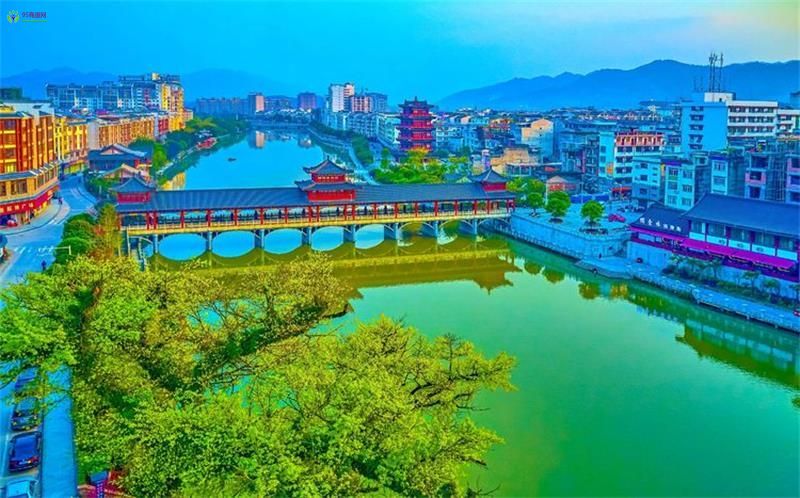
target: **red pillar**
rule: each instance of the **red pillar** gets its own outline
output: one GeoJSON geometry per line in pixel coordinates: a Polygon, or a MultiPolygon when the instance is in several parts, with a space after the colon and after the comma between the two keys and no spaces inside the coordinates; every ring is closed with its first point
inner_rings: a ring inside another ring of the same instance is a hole
{"type": "Polygon", "coordinates": [[[398,218],[398,203],[394,203],[394,217],[397,218],[398,218]]]}
{"type": "Polygon", "coordinates": [[[261,225],[265,224],[264,223],[264,208],[260,208],[259,211],[259,220],[261,225]]]}
{"type": "Polygon", "coordinates": [[[418,202],[414,202],[414,216],[417,217],[418,215],[418,202]]]}
{"type": "Polygon", "coordinates": [[[285,223],[288,223],[288,207],[284,207],[283,212],[284,210],[284,219],[285,223]]]}
{"type": "Polygon", "coordinates": [[[478,201],[476,200],[474,201],[473,202],[473,214],[476,215],[477,215],[478,203],[478,201]]]}
{"type": "Polygon", "coordinates": [[[207,210],[206,213],[206,217],[207,227],[211,227],[211,210],[207,210]]]}
{"type": "Polygon", "coordinates": [[[438,201],[434,201],[434,217],[438,217],[438,201]]]}
{"type": "Polygon", "coordinates": [[[233,215],[234,225],[237,226],[238,226],[238,209],[234,209],[233,211],[233,215]]]}
{"type": "Polygon", "coordinates": [[[459,201],[455,201],[454,204],[454,215],[457,216],[458,216],[458,211],[459,201]]]}
{"type": "Polygon", "coordinates": [[[180,226],[181,228],[185,228],[185,211],[181,210],[183,211],[180,211],[180,226]]]}
{"type": "Polygon", "coordinates": [[[373,203],[372,205],[373,213],[373,219],[377,219],[377,215],[378,213],[377,208],[377,204],[373,203]]]}

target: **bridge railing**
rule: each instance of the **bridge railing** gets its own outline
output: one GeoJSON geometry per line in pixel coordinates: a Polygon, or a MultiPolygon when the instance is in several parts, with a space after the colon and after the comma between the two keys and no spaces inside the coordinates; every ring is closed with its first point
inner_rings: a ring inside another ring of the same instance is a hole
{"type": "Polygon", "coordinates": [[[430,210],[417,212],[395,213],[390,209],[386,211],[380,210],[365,214],[360,210],[355,214],[322,213],[318,216],[305,214],[291,213],[287,216],[271,214],[261,218],[257,215],[241,215],[235,219],[231,216],[212,216],[210,220],[203,217],[185,217],[182,222],[178,217],[165,220],[162,214],[157,225],[134,221],[129,219],[123,222],[122,229],[135,233],[154,233],[187,232],[265,228],[296,228],[374,224],[463,220],[506,217],[512,213],[504,206],[496,208],[475,210],[471,209],[459,210],[441,209],[436,212],[430,210]]]}

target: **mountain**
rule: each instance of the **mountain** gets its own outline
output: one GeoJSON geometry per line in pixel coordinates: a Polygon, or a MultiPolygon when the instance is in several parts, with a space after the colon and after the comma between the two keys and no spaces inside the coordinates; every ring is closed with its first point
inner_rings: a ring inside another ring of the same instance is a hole
{"type": "MultiPolygon", "coordinates": [[[[187,101],[192,101],[199,97],[219,97],[246,96],[249,92],[258,91],[268,95],[275,94],[284,94],[293,95],[297,92],[286,85],[262,76],[242,71],[222,69],[207,69],[181,75],[187,101]]],[[[84,84],[95,84],[104,81],[115,81],[118,75],[101,72],[83,72],[66,67],[49,70],[36,70],[0,78],[0,87],[22,87],[24,96],[31,98],[44,98],[46,83],[63,84],[69,83],[84,84]]]]}
{"type": "MultiPolygon", "coordinates": [[[[647,100],[674,100],[690,96],[696,83],[703,85],[708,79],[708,67],[686,64],[671,60],[659,60],[630,70],[604,69],[581,75],[565,73],[555,77],[541,76],[528,79],[518,78],[484,87],[462,91],[451,95],[438,102],[439,108],[451,110],[466,107],[511,110],[543,110],[561,107],[629,108],[638,106],[639,102],[647,100]]],[[[735,92],[738,99],[757,99],[787,101],[790,93],[800,89],[800,60],[776,63],[750,62],[725,66],[723,73],[723,85],[726,90],[735,92]]]]}
{"type": "Polygon", "coordinates": [[[22,87],[24,97],[39,99],[46,97],[45,88],[46,83],[61,84],[73,83],[80,84],[92,84],[116,79],[115,75],[109,73],[99,72],[81,72],[68,67],[62,67],[49,70],[35,70],[0,78],[0,86],[7,87],[22,87]]]}

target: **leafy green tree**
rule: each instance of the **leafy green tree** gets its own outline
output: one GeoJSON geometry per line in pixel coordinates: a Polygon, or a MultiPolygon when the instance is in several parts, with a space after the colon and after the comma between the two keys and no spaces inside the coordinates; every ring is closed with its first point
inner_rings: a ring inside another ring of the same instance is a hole
{"type": "Polygon", "coordinates": [[[780,282],[776,279],[772,278],[764,279],[763,286],[766,293],[773,299],[777,298],[780,294],[780,282]]]}
{"type": "Polygon", "coordinates": [[[549,194],[546,207],[544,208],[552,215],[552,221],[561,221],[561,219],[567,212],[571,204],[571,201],[568,194],[562,191],[556,191],[549,194]]]}
{"type": "Polygon", "coordinates": [[[347,334],[316,332],[323,320],[344,309],[346,290],[333,276],[332,265],[317,256],[267,271],[245,271],[240,279],[226,280],[201,272],[141,272],[129,258],[79,258],[6,288],[0,296],[6,305],[0,312],[0,361],[14,367],[0,374],[3,382],[11,382],[22,368],[38,367],[37,384],[43,393],[58,392],[59,387],[48,384],[48,374],[66,366],[71,367],[75,439],[80,468],[88,472],[110,468],[123,470],[123,485],[134,496],[272,496],[276,495],[345,496],[368,493],[420,496],[459,496],[469,493],[462,484],[466,465],[483,465],[484,454],[501,439],[468,417],[481,390],[510,389],[509,376],[514,361],[505,354],[486,359],[470,344],[449,336],[433,340],[386,318],[347,334]]]}
{"type": "Polygon", "coordinates": [[[424,149],[413,149],[408,151],[406,157],[396,165],[391,165],[387,167],[380,167],[375,173],[375,178],[382,183],[443,183],[445,175],[453,171],[452,167],[436,158],[429,157],[428,151],[424,149]]]}
{"type": "Polygon", "coordinates": [[[582,218],[586,219],[590,226],[596,225],[597,223],[602,217],[604,213],[604,206],[600,203],[594,200],[590,200],[582,205],[580,213],[582,218]]]}
{"type": "Polygon", "coordinates": [[[95,255],[107,259],[119,255],[122,241],[118,223],[116,210],[112,204],[105,204],[99,209],[96,231],[96,240],[95,255]]]}
{"type": "Polygon", "coordinates": [[[94,247],[95,240],[77,236],[72,237],[65,238],[56,246],[55,255],[55,262],[62,264],[71,261],[77,257],[89,253],[94,247]]]}
{"type": "Polygon", "coordinates": [[[545,203],[544,198],[540,193],[536,192],[528,195],[526,201],[526,205],[533,210],[533,215],[538,215],[537,210],[545,207],[545,203]]]}
{"type": "Polygon", "coordinates": [[[72,219],[67,221],[64,225],[64,229],[62,234],[62,238],[69,238],[76,237],[88,240],[92,240],[95,236],[96,227],[93,221],[89,221],[82,219],[72,219]]]}
{"type": "Polygon", "coordinates": [[[746,283],[750,290],[751,295],[755,295],[756,291],[755,290],[755,284],[760,276],[760,272],[756,271],[746,271],[742,274],[742,278],[746,283]]]}
{"type": "Polygon", "coordinates": [[[390,150],[385,147],[381,151],[381,155],[380,168],[383,170],[387,170],[390,168],[392,159],[390,150]]]}

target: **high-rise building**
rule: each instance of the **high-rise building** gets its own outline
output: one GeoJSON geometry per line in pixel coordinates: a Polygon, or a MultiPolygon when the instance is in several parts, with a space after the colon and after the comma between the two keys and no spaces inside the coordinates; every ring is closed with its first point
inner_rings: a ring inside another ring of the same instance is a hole
{"type": "Polygon", "coordinates": [[[297,107],[299,110],[308,111],[315,110],[317,107],[317,99],[316,95],[312,92],[303,92],[298,94],[297,99],[297,107]]]}
{"type": "Polygon", "coordinates": [[[48,102],[28,102],[0,103],[0,182],[0,220],[6,221],[10,216],[15,217],[17,222],[25,223],[48,206],[58,186],[58,167],[55,150],[54,110],[48,102]]]}
{"type": "Polygon", "coordinates": [[[432,106],[425,101],[421,101],[416,98],[412,101],[406,100],[401,106],[400,124],[398,125],[399,135],[398,139],[401,150],[406,151],[413,149],[420,149],[431,150],[434,141],[432,120],[433,116],[430,111],[432,106]]]}
{"type": "Polygon", "coordinates": [[[349,110],[349,98],[355,94],[355,85],[351,83],[346,83],[342,84],[332,84],[329,86],[328,103],[328,110],[331,112],[340,112],[349,110]]]}
{"type": "Polygon", "coordinates": [[[744,183],[744,196],[753,199],[776,201],[785,201],[786,195],[787,167],[789,154],[797,150],[789,150],[790,144],[774,142],[759,144],[745,152],[746,164],[744,183]]]}
{"type": "Polygon", "coordinates": [[[787,158],[786,198],[786,202],[794,204],[800,204],[800,154],[796,153],[790,153],[787,158]]]}
{"type": "Polygon", "coordinates": [[[292,98],[287,96],[268,96],[264,98],[264,112],[272,112],[294,108],[294,103],[292,98]]]}
{"type": "Polygon", "coordinates": [[[54,122],[54,142],[56,159],[59,165],[61,175],[71,174],[83,170],[86,166],[86,161],[88,153],[88,125],[86,119],[68,116],[56,115],[54,122]]]}
{"type": "Polygon", "coordinates": [[[247,102],[247,113],[252,115],[261,112],[265,111],[265,99],[263,94],[257,92],[253,92],[248,95],[247,102]]]}
{"type": "Polygon", "coordinates": [[[388,111],[388,96],[384,94],[375,92],[369,92],[365,94],[370,98],[371,112],[378,113],[384,113],[388,111]]]}
{"type": "Polygon", "coordinates": [[[372,105],[372,98],[365,94],[357,94],[350,97],[348,101],[348,111],[356,113],[368,113],[373,112],[372,105]]]}
{"type": "Polygon", "coordinates": [[[636,130],[622,131],[603,130],[599,132],[598,139],[599,146],[598,161],[598,177],[606,181],[615,195],[629,195],[632,189],[633,175],[633,162],[634,156],[641,157],[658,157],[663,153],[664,137],[662,133],[656,132],[645,132],[636,130]]]}
{"type": "Polygon", "coordinates": [[[553,124],[551,120],[541,118],[528,123],[523,123],[514,127],[514,136],[517,144],[524,145],[537,149],[538,156],[548,161],[553,158],[554,141],[553,124]]]}

